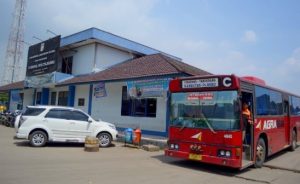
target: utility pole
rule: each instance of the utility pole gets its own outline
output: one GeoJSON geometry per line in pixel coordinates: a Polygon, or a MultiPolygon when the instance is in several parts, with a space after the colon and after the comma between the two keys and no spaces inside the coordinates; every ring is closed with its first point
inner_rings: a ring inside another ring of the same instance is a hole
{"type": "Polygon", "coordinates": [[[22,76],[23,72],[24,63],[23,59],[24,41],[24,18],[25,14],[26,0],[16,0],[15,7],[13,15],[13,20],[11,25],[9,37],[7,45],[4,67],[3,68],[1,80],[1,85],[3,85],[15,82],[22,80],[24,76],[22,76]]]}

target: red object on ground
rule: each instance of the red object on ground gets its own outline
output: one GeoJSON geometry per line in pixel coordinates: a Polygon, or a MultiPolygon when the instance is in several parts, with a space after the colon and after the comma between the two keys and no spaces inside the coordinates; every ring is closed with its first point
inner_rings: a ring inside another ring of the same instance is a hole
{"type": "Polygon", "coordinates": [[[134,134],[133,143],[136,144],[140,144],[141,140],[141,129],[138,128],[134,130],[134,134]]]}

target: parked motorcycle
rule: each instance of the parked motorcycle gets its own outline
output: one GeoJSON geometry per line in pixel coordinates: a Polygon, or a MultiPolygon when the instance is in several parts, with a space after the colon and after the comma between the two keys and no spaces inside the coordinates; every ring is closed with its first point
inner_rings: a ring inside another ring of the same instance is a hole
{"type": "Polygon", "coordinates": [[[16,117],[22,113],[21,111],[17,110],[13,112],[9,112],[1,113],[0,116],[0,120],[1,124],[2,124],[8,127],[14,127],[15,119],[16,117]]]}

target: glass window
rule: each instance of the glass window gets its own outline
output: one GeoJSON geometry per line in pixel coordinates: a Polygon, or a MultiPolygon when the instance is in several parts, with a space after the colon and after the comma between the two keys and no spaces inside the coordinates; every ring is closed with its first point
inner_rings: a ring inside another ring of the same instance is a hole
{"type": "Polygon", "coordinates": [[[292,96],[290,99],[291,99],[291,103],[290,107],[291,111],[291,115],[300,115],[300,98],[292,96]]]}
{"type": "Polygon", "coordinates": [[[45,109],[46,108],[35,108],[27,107],[24,113],[22,114],[25,116],[36,116],[42,113],[45,109]]]}
{"type": "Polygon", "coordinates": [[[67,119],[71,120],[84,121],[88,121],[88,119],[89,117],[81,112],[77,111],[68,111],[67,114],[67,119]]]}
{"type": "Polygon", "coordinates": [[[282,94],[279,92],[272,90],[256,86],[255,88],[256,96],[256,111],[257,115],[282,115],[283,113],[283,103],[282,94]]]}
{"type": "Polygon", "coordinates": [[[122,98],[121,115],[124,116],[131,116],[150,117],[156,117],[157,101],[157,99],[155,98],[137,98],[129,97],[127,94],[127,86],[123,86],[122,89],[122,98]]]}
{"type": "Polygon", "coordinates": [[[58,105],[63,106],[67,106],[68,104],[68,91],[60,91],[58,94],[58,105]]]}
{"type": "Polygon", "coordinates": [[[71,57],[66,57],[62,59],[62,65],[61,72],[64,73],[68,74],[72,74],[73,58],[73,56],[69,56],[71,57]]]}
{"type": "Polygon", "coordinates": [[[40,105],[41,103],[41,99],[42,93],[41,92],[37,92],[36,95],[36,105],[40,105]]]}
{"type": "Polygon", "coordinates": [[[259,115],[268,115],[269,113],[270,98],[268,90],[264,88],[258,87],[255,88],[256,100],[256,114],[259,115]]]}
{"type": "Polygon", "coordinates": [[[212,91],[210,92],[200,92],[178,93],[173,93],[171,97],[171,111],[170,124],[174,126],[186,127],[195,128],[209,128],[215,130],[236,130],[240,128],[240,113],[239,100],[237,91],[212,91]]]}
{"type": "Polygon", "coordinates": [[[17,109],[20,110],[24,109],[23,108],[24,94],[25,93],[20,93],[19,95],[20,97],[19,101],[17,105],[17,109]]]}
{"type": "Polygon", "coordinates": [[[52,105],[56,105],[56,97],[57,93],[55,92],[51,92],[51,99],[50,104],[52,105]]]}
{"type": "Polygon", "coordinates": [[[134,108],[134,114],[137,116],[145,116],[146,108],[146,99],[134,99],[134,104],[133,102],[134,108]]]}
{"type": "Polygon", "coordinates": [[[85,102],[85,99],[83,98],[79,98],[78,101],[78,106],[84,106],[85,102]]]}
{"type": "Polygon", "coordinates": [[[46,115],[45,117],[48,118],[64,119],[67,119],[67,115],[66,117],[68,110],[60,109],[51,109],[46,115]]]}
{"type": "Polygon", "coordinates": [[[150,117],[156,117],[156,110],[157,104],[155,103],[157,103],[156,99],[148,99],[147,104],[147,116],[150,117]]]}
{"type": "Polygon", "coordinates": [[[283,113],[283,105],[282,94],[278,92],[271,90],[270,91],[270,109],[269,114],[272,115],[282,115],[283,113]]]}
{"type": "Polygon", "coordinates": [[[121,114],[123,116],[128,116],[132,113],[130,112],[131,106],[131,102],[129,96],[127,94],[127,88],[128,87],[124,86],[122,88],[122,99],[121,114]]]}

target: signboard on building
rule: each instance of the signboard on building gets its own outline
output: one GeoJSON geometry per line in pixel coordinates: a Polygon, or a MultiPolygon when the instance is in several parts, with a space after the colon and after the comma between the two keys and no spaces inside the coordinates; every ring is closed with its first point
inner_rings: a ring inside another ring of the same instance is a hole
{"type": "Polygon", "coordinates": [[[103,82],[99,82],[99,83],[94,85],[94,94],[95,98],[99,98],[104,97],[108,94],[106,94],[105,83],[103,82]]]}
{"type": "Polygon", "coordinates": [[[57,67],[58,53],[60,45],[60,41],[61,37],[57,36],[55,37],[40,43],[30,46],[28,52],[28,56],[27,67],[26,76],[34,76],[46,74],[53,72],[57,70],[57,67]]]}
{"type": "Polygon", "coordinates": [[[134,97],[142,98],[153,97],[161,97],[165,96],[168,90],[168,87],[170,79],[151,79],[149,80],[131,81],[127,82],[127,88],[129,96],[134,97]]]}

